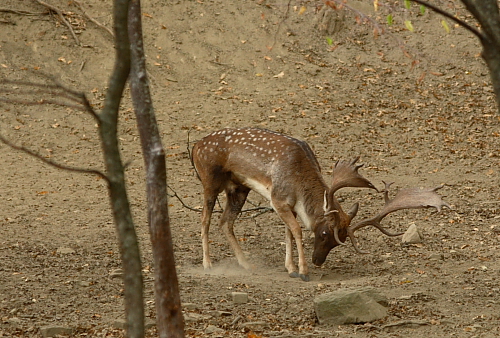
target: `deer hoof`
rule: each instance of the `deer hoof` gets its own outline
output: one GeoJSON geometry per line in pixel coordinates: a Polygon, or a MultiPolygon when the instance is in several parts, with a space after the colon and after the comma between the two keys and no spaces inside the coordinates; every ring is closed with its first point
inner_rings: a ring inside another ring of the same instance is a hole
{"type": "Polygon", "coordinates": [[[310,280],[310,279],[309,275],[299,274],[301,275],[299,275],[302,280],[306,282],[309,282],[310,280]]]}
{"type": "Polygon", "coordinates": [[[298,278],[299,276],[298,272],[294,271],[294,272],[289,273],[289,277],[294,278],[298,278]]]}

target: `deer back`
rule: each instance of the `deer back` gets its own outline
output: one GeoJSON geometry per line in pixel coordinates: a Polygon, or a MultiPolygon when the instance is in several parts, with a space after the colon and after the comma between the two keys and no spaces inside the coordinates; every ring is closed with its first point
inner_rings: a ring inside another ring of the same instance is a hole
{"type": "Polygon", "coordinates": [[[254,190],[270,200],[272,194],[274,198],[289,198],[293,208],[295,202],[305,199],[314,191],[320,191],[320,196],[325,189],[326,185],[321,176],[321,170],[317,160],[308,144],[302,141],[277,133],[268,130],[253,128],[242,128],[240,129],[224,129],[208,135],[196,143],[193,149],[193,162],[202,182],[210,182],[212,177],[222,175],[228,180],[238,184],[242,184],[254,190]]]}

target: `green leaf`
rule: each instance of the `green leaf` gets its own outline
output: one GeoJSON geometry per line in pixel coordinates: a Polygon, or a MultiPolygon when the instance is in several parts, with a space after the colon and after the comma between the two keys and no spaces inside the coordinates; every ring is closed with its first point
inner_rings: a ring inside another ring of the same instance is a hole
{"type": "Polygon", "coordinates": [[[404,5],[406,9],[410,9],[411,5],[411,1],[409,0],[404,0],[404,5]]]}
{"type": "Polygon", "coordinates": [[[420,14],[423,15],[425,14],[426,7],[423,5],[421,5],[420,8],[420,14]]]}
{"type": "Polygon", "coordinates": [[[405,25],[408,30],[412,32],[414,31],[414,28],[411,22],[412,21],[406,20],[405,21],[405,25]]]}
{"type": "Polygon", "coordinates": [[[326,37],[326,38],[328,45],[331,45],[329,46],[333,45],[333,41],[330,37],[326,37]]]}
{"type": "Polygon", "coordinates": [[[387,15],[387,23],[388,25],[392,25],[393,23],[393,18],[392,14],[388,14],[390,15],[387,15]]]}
{"type": "Polygon", "coordinates": [[[445,29],[447,33],[450,33],[450,29],[446,21],[444,20],[442,20],[441,23],[444,28],[445,29]]]}

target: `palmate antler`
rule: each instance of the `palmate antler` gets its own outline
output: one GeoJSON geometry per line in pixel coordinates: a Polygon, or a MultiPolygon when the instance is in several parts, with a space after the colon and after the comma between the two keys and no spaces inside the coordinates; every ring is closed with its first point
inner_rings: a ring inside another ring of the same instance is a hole
{"type": "Polygon", "coordinates": [[[370,188],[379,191],[373,184],[361,175],[358,171],[364,164],[356,164],[360,157],[357,157],[350,161],[340,160],[335,163],[333,170],[333,178],[332,185],[327,194],[325,191],[325,200],[324,207],[325,215],[332,214],[335,219],[335,224],[333,228],[334,239],[339,244],[344,245],[346,244],[339,239],[339,230],[342,228],[347,228],[357,213],[359,204],[357,203],[350,209],[348,213],[344,213],[340,204],[333,194],[340,189],[346,187],[351,187],[370,188]]]}
{"type": "Polygon", "coordinates": [[[392,183],[387,183],[383,182],[385,185],[384,195],[385,205],[381,211],[377,215],[372,218],[366,219],[348,227],[347,232],[356,251],[360,253],[368,253],[359,249],[354,233],[356,231],[367,226],[374,226],[387,236],[398,236],[404,233],[391,233],[382,227],[380,223],[385,216],[395,211],[405,209],[413,209],[435,207],[439,213],[443,207],[451,208],[449,207],[451,206],[440,198],[442,197],[435,192],[442,188],[444,184],[435,188],[420,188],[416,187],[403,189],[397,192],[394,198],[391,200],[388,195],[389,188],[392,183]]]}
{"type": "Polygon", "coordinates": [[[357,212],[358,206],[357,202],[348,213],[344,213],[340,204],[333,194],[340,189],[346,187],[352,187],[371,188],[379,191],[372,183],[361,175],[358,171],[363,165],[357,163],[359,157],[349,161],[337,161],[333,169],[333,178],[332,185],[327,194],[325,191],[325,215],[332,214],[335,219],[335,223],[333,227],[334,240],[339,244],[345,245],[346,243],[341,241],[339,237],[339,230],[345,229],[356,251],[360,253],[367,253],[359,249],[353,232],[367,226],[374,226],[387,236],[398,236],[404,233],[392,233],[383,228],[380,223],[385,216],[397,210],[435,207],[439,212],[442,207],[450,207],[447,203],[443,201],[436,191],[445,185],[434,188],[410,188],[399,190],[393,199],[389,199],[388,191],[391,184],[383,182],[385,186],[384,194],[385,206],[376,216],[361,221],[351,226],[351,222],[357,212]]]}

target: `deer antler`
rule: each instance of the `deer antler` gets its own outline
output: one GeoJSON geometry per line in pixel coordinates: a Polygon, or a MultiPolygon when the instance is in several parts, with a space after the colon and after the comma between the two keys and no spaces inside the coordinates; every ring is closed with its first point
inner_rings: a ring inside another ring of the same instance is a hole
{"type": "Polygon", "coordinates": [[[333,177],[332,186],[330,190],[330,194],[332,195],[341,188],[346,187],[361,187],[370,188],[374,189],[378,191],[376,187],[369,181],[361,175],[358,171],[364,164],[360,164],[356,165],[356,162],[360,159],[357,157],[350,161],[350,162],[342,160],[337,161],[333,169],[333,177]]]}
{"type": "Polygon", "coordinates": [[[451,208],[449,204],[442,200],[440,195],[435,192],[444,187],[444,184],[435,188],[408,188],[398,191],[393,199],[389,199],[388,194],[389,187],[392,183],[387,183],[383,182],[385,186],[384,194],[385,204],[383,208],[375,217],[363,220],[356,224],[349,227],[347,231],[355,250],[360,253],[368,253],[360,250],[355,239],[354,232],[366,226],[374,226],[387,236],[398,236],[403,234],[401,233],[390,233],[379,224],[388,214],[398,210],[434,207],[439,213],[443,207],[451,208]]]}
{"type": "Polygon", "coordinates": [[[356,163],[359,159],[359,156],[350,161],[338,160],[333,169],[333,175],[332,185],[328,192],[328,196],[325,195],[325,214],[336,210],[340,212],[342,209],[340,205],[334,196],[335,192],[344,187],[362,187],[374,189],[378,191],[376,187],[369,181],[361,175],[358,171],[364,164],[360,164],[356,165],[356,163]]]}
{"type": "Polygon", "coordinates": [[[374,189],[378,191],[376,187],[369,181],[361,175],[358,171],[364,164],[360,164],[356,165],[356,163],[359,159],[359,156],[350,161],[338,160],[333,169],[333,175],[332,186],[327,195],[325,191],[325,203],[324,207],[326,215],[333,213],[333,217],[335,218],[335,225],[333,229],[335,239],[338,244],[345,245],[345,242],[340,241],[338,233],[340,227],[347,226],[357,213],[357,205],[346,215],[343,211],[339,203],[334,196],[335,192],[344,187],[362,187],[374,189]],[[346,225],[342,224],[341,217],[347,217],[348,219],[346,225]]]}

